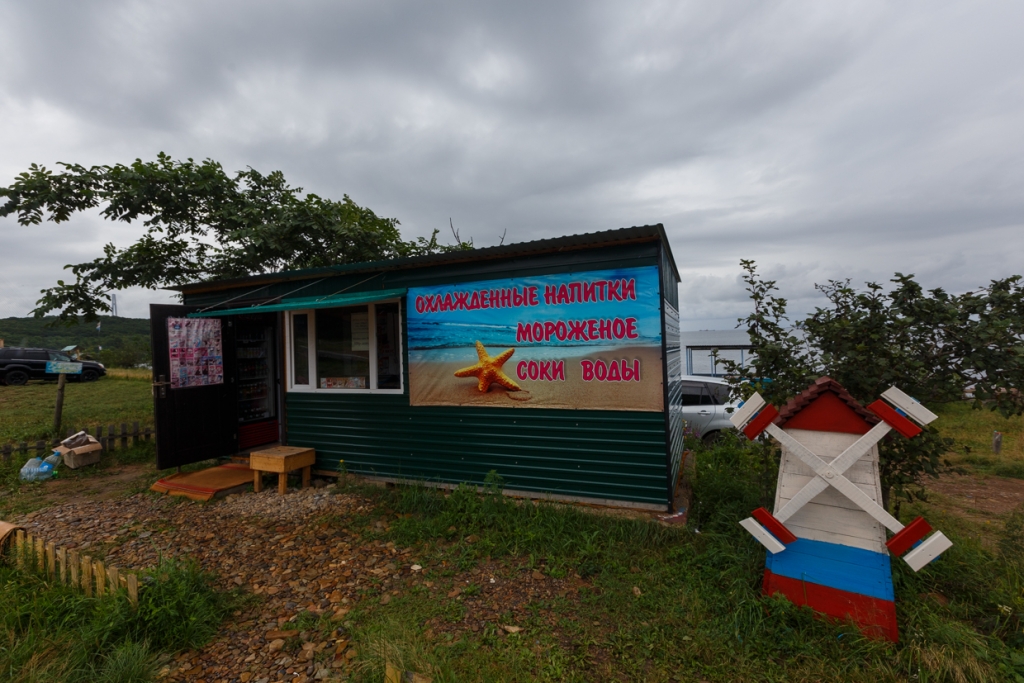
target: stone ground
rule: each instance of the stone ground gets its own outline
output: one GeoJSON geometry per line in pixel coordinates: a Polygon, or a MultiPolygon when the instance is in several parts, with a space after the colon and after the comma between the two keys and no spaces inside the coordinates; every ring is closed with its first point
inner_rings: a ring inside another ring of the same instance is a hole
{"type": "MultiPolygon", "coordinates": [[[[208,504],[141,493],[117,500],[80,500],[48,507],[13,520],[61,548],[77,549],[125,570],[153,567],[160,557],[189,556],[217,575],[221,589],[240,589],[260,597],[227,621],[218,636],[202,650],[181,653],[160,672],[161,681],[269,683],[275,681],[346,680],[357,662],[355,648],[350,642],[345,615],[360,599],[386,603],[406,590],[427,590],[443,599],[462,601],[466,616],[455,623],[441,619],[426,624],[428,640],[496,626],[502,636],[520,630],[513,623],[524,616],[525,606],[537,599],[576,595],[585,582],[577,576],[557,580],[521,564],[484,563],[466,572],[433,572],[415,550],[363,537],[335,521],[367,514],[373,505],[365,498],[321,485],[279,496],[276,490],[236,495],[208,504]],[[300,632],[290,623],[303,611],[332,616],[337,627],[327,639],[318,632],[300,632]]],[[[387,522],[377,521],[377,531],[387,530],[387,522]]],[[[473,543],[473,536],[455,542],[473,543]]]]}

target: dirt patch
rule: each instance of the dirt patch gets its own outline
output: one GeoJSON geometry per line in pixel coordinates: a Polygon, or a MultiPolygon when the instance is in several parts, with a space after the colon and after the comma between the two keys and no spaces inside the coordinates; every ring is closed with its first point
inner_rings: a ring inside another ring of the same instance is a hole
{"type": "Polygon", "coordinates": [[[926,482],[928,491],[941,495],[958,508],[975,516],[980,513],[984,516],[1002,517],[1008,514],[1024,501],[1024,480],[996,477],[963,476],[953,475],[926,482]]]}
{"type": "Polygon", "coordinates": [[[157,478],[157,471],[152,464],[134,463],[107,467],[91,468],[74,473],[63,467],[59,471],[58,478],[39,483],[23,484],[9,491],[0,490],[0,518],[10,519],[20,513],[60,504],[115,500],[145,489],[157,478]]]}

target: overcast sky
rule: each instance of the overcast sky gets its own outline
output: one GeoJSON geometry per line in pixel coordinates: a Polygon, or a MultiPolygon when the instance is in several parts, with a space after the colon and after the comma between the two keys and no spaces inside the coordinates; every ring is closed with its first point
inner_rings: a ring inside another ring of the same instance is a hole
{"type": "MultiPolygon", "coordinates": [[[[0,185],[7,185],[32,162],[102,164],[154,159],[157,153],[218,160],[228,169],[282,170],[291,183],[333,199],[347,193],[358,203],[400,220],[406,238],[447,229],[449,219],[479,246],[577,233],[663,222],[681,272],[683,329],[730,328],[749,309],[739,277],[739,259],[754,258],[801,313],[815,304],[813,283],[838,278],[885,281],[896,271],[916,273],[925,284],[960,291],[1024,270],[1024,7],[1020,2],[535,2],[102,2],[33,2],[0,4],[0,185]]],[[[89,217],[24,229],[10,219],[0,220],[0,317],[27,315],[40,291],[64,276],[63,264],[93,259],[105,242],[128,246],[139,229],[89,217]]],[[[148,303],[169,300],[166,292],[119,293],[121,315],[146,317],[148,303]]]]}

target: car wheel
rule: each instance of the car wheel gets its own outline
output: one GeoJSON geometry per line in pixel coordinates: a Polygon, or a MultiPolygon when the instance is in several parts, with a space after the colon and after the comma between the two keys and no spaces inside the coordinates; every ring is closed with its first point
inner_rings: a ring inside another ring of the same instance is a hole
{"type": "Polygon", "coordinates": [[[703,435],[702,439],[703,443],[707,446],[713,446],[720,439],[721,435],[721,431],[714,431],[703,435]]]}
{"type": "Polygon", "coordinates": [[[81,381],[85,382],[89,382],[96,381],[99,376],[95,370],[87,369],[82,372],[81,377],[81,381]]]}
{"type": "Polygon", "coordinates": [[[29,379],[29,375],[23,371],[17,370],[13,370],[6,373],[5,380],[6,384],[12,386],[18,386],[25,385],[29,379]]]}

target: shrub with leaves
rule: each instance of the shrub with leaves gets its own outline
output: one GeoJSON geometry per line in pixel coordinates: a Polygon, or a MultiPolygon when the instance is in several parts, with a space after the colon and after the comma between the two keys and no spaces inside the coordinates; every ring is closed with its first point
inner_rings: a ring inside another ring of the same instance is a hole
{"type": "Polygon", "coordinates": [[[161,152],[156,161],[88,167],[60,162],[63,172],[55,173],[34,163],[8,187],[0,187],[0,196],[8,199],[0,208],[0,216],[16,215],[20,226],[39,224],[43,219],[63,224],[76,213],[98,208],[103,219],[128,223],[141,222],[142,234],[130,247],[106,245],[102,256],[91,261],[67,266],[77,278],[75,282],[58,281],[57,286],[43,291],[34,313],[38,318],[55,309],[63,322],[73,322],[79,314],[92,321],[99,312],[110,312],[109,292],[133,286],[152,288],[169,287],[195,281],[237,277],[283,270],[321,267],[470,248],[472,244],[458,239],[457,245],[439,245],[436,230],[430,239],[402,240],[396,219],[381,217],[345,196],[339,201],[323,198],[289,185],[279,170],[266,175],[250,168],[230,176],[216,161],[176,161],[161,152]]]}
{"type": "MultiPolygon", "coordinates": [[[[737,393],[745,397],[758,390],[767,401],[780,406],[820,376],[830,376],[844,386],[859,402],[870,403],[889,387],[894,385],[926,404],[959,401],[971,387],[975,407],[997,410],[1006,416],[1024,414],[1024,287],[1021,276],[1012,276],[957,296],[940,289],[924,290],[911,275],[895,274],[891,289],[869,281],[862,291],[851,286],[848,279],[815,286],[829,302],[805,318],[791,324],[787,316],[787,300],[779,296],[776,281],[761,279],[754,262],[746,259],[740,263],[754,309],[738,322],[748,330],[755,358],[747,367],[725,360],[720,360],[734,380],[737,393]]],[[[891,433],[880,445],[880,472],[886,506],[893,492],[898,513],[899,500],[911,500],[922,494],[921,476],[937,476],[950,467],[941,457],[955,445],[930,428],[912,441],[891,433]]]]}

